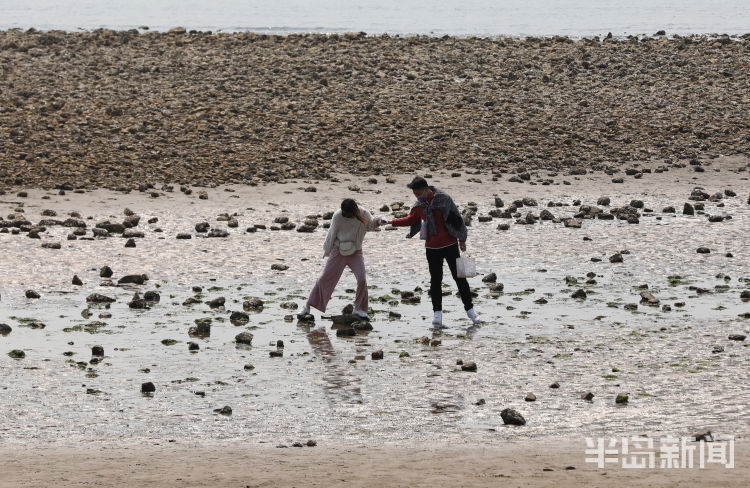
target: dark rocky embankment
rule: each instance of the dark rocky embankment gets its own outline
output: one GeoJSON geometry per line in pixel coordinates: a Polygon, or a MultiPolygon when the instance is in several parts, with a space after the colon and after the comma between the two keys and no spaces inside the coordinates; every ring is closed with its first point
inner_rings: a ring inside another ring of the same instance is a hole
{"type": "Polygon", "coordinates": [[[50,187],[56,185],[124,187],[153,182],[194,183],[254,183],[304,177],[327,178],[339,171],[360,174],[401,173],[424,167],[449,169],[461,167],[566,171],[574,169],[613,171],[629,161],[673,160],[743,153],[750,143],[750,123],[746,111],[750,82],[750,37],[664,37],[618,40],[430,38],[351,35],[292,35],[281,37],[248,33],[228,34],[197,33],[176,29],[168,33],[97,31],[84,33],[0,31],[0,186],[50,187]]]}

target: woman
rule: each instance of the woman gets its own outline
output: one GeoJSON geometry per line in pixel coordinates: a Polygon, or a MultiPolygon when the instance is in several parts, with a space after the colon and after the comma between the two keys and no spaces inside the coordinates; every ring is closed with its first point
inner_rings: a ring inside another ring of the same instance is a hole
{"type": "Polygon", "coordinates": [[[345,267],[349,267],[355,275],[357,281],[354,314],[363,318],[367,318],[368,303],[368,294],[365,267],[362,251],[362,245],[366,231],[374,230],[380,226],[381,220],[373,218],[369,212],[359,207],[354,199],[345,199],[341,204],[341,209],[333,215],[330,227],[324,245],[324,257],[329,257],[326,266],[311,292],[305,306],[298,315],[299,319],[310,312],[310,306],[324,313],[328,303],[345,267]]]}

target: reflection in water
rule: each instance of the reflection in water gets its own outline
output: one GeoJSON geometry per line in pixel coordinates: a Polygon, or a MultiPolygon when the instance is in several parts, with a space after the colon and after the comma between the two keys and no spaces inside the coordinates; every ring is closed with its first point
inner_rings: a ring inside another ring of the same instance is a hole
{"type": "Polygon", "coordinates": [[[323,359],[322,363],[324,368],[323,377],[327,384],[325,390],[326,396],[331,404],[344,403],[354,403],[359,404],[363,402],[360,388],[356,377],[348,371],[357,371],[351,368],[345,368],[341,358],[337,354],[325,329],[323,327],[309,330],[307,337],[314,353],[323,359]]]}

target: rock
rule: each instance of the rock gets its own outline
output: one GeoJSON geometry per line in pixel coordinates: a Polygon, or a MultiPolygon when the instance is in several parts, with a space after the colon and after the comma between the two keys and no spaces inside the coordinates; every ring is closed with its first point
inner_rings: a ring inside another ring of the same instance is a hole
{"type": "Polygon", "coordinates": [[[257,298],[252,298],[243,302],[243,309],[248,311],[259,312],[263,310],[264,304],[262,300],[257,298]]]}
{"type": "Polygon", "coordinates": [[[100,357],[104,356],[104,350],[102,346],[96,345],[94,347],[93,345],[91,352],[93,357],[94,356],[100,357]]]}
{"type": "Polygon", "coordinates": [[[235,340],[237,344],[239,344],[252,345],[252,341],[254,336],[249,332],[241,332],[235,336],[235,340]]]}
{"type": "Polygon", "coordinates": [[[255,369],[255,367],[253,364],[249,363],[248,363],[244,365],[243,369],[247,371],[250,371],[255,369]]]}
{"type": "Polygon", "coordinates": [[[715,354],[721,353],[725,351],[725,349],[723,346],[719,345],[715,345],[712,350],[712,353],[715,354]]]}
{"type": "Polygon", "coordinates": [[[611,263],[621,263],[623,262],[623,258],[621,254],[619,253],[617,253],[609,257],[610,264],[611,263]]]}
{"type": "Polygon", "coordinates": [[[150,382],[146,382],[141,384],[141,392],[144,393],[151,393],[155,392],[155,387],[154,383],[150,382]]]}
{"type": "Polygon", "coordinates": [[[740,299],[744,301],[746,301],[750,300],[750,290],[745,290],[740,293],[740,299]]]}
{"type": "Polygon", "coordinates": [[[16,349],[12,350],[8,353],[9,357],[13,359],[21,359],[25,358],[26,354],[23,350],[19,350],[16,349]]]}
{"type": "Polygon", "coordinates": [[[371,359],[374,360],[382,360],[384,356],[383,350],[376,350],[378,351],[373,351],[371,354],[371,359]]]}
{"type": "Polygon", "coordinates": [[[104,278],[108,278],[112,277],[113,273],[112,269],[108,266],[105,266],[100,269],[100,277],[104,278]]]}
{"type": "Polygon", "coordinates": [[[689,203],[686,202],[683,207],[683,215],[691,215],[691,216],[695,214],[695,210],[693,206],[689,203]]]}
{"type": "Polygon", "coordinates": [[[0,335],[6,336],[7,335],[11,332],[12,332],[12,328],[8,325],[4,323],[0,323],[0,335]]]}
{"type": "Polygon", "coordinates": [[[737,341],[743,341],[746,339],[746,335],[742,334],[732,334],[728,336],[729,341],[730,340],[737,341]]]}
{"type": "Polygon", "coordinates": [[[693,440],[696,442],[714,442],[714,439],[712,434],[710,430],[706,429],[693,434],[693,440]]]}
{"type": "Polygon", "coordinates": [[[195,326],[190,328],[188,331],[188,335],[192,337],[206,337],[210,336],[211,332],[211,318],[204,318],[202,319],[195,319],[195,326]]]}
{"type": "Polygon", "coordinates": [[[317,446],[317,442],[314,440],[308,440],[305,445],[308,447],[313,447],[317,446]]]}
{"type": "Polygon", "coordinates": [[[497,197],[494,198],[494,203],[495,207],[500,208],[504,207],[504,203],[502,199],[503,198],[497,197]]]}
{"type": "Polygon", "coordinates": [[[158,292],[154,291],[148,291],[144,294],[144,298],[146,301],[153,302],[159,302],[160,300],[160,295],[158,292]]]}
{"type": "Polygon", "coordinates": [[[710,249],[706,247],[699,247],[696,252],[700,254],[708,254],[710,253],[710,249]]]}
{"type": "Polygon", "coordinates": [[[573,218],[563,219],[564,226],[568,228],[581,228],[582,224],[583,223],[579,220],[573,218]]]}
{"type": "Polygon", "coordinates": [[[276,264],[272,264],[271,269],[277,271],[284,271],[290,268],[289,267],[289,266],[284,264],[274,263],[276,264]]]}
{"type": "Polygon", "coordinates": [[[577,289],[571,296],[572,298],[577,299],[586,299],[587,297],[587,293],[582,289],[577,289]]]}
{"type": "Polygon", "coordinates": [[[188,341],[188,350],[191,351],[198,351],[200,348],[199,344],[195,342],[190,341],[189,343],[188,341]]]}
{"type": "Polygon", "coordinates": [[[216,298],[206,302],[207,305],[212,308],[216,308],[224,306],[225,302],[225,297],[218,297],[216,298]]]}
{"type": "Polygon", "coordinates": [[[246,313],[238,311],[235,311],[231,313],[230,317],[230,321],[233,323],[240,323],[240,324],[249,322],[249,315],[246,313]]]}
{"type": "Polygon", "coordinates": [[[505,425],[513,425],[522,426],[526,424],[526,421],[522,415],[514,409],[510,408],[506,408],[501,411],[501,417],[505,425]]]}
{"type": "Polygon", "coordinates": [[[103,229],[110,233],[121,234],[124,232],[126,227],[120,223],[115,223],[108,221],[103,221],[96,224],[95,228],[103,229]]]}
{"type": "Polygon", "coordinates": [[[26,298],[31,299],[36,299],[40,298],[40,294],[37,292],[33,290],[26,290],[25,294],[26,298]]]}
{"type": "Polygon", "coordinates": [[[125,284],[131,284],[142,285],[148,280],[148,276],[145,274],[129,274],[131,275],[126,275],[122,277],[118,280],[118,285],[125,284]]]}
{"type": "Polygon", "coordinates": [[[195,231],[199,233],[205,233],[209,231],[210,225],[208,222],[202,222],[195,224],[195,231]]]}
{"type": "Polygon", "coordinates": [[[188,233],[178,233],[176,237],[176,239],[183,240],[191,239],[192,237],[192,235],[188,233]]]}
{"type": "Polygon", "coordinates": [[[616,398],[615,401],[616,404],[627,404],[629,399],[629,395],[626,393],[619,393],[616,398]]]}
{"type": "Polygon", "coordinates": [[[215,228],[210,230],[209,230],[205,237],[210,238],[225,238],[229,236],[229,232],[223,229],[215,228]]]}
{"type": "Polygon", "coordinates": [[[472,372],[476,372],[477,370],[477,366],[475,362],[471,361],[467,362],[466,362],[461,365],[461,370],[463,371],[472,372]]]}
{"type": "Polygon", "coordinates": [[[497,277],[496,273],[492,272],[482,278],[482,282],[489,283],[494,283],[497,281],[497,277]]]}
{"type": "Polygon", "coordinates": [[[271,358],[278,357],[283,357],[283,350],[277,350],[279,349],[275,350],[269,351],[269,357],[273,357],[271,358]]]}
{"type": "Polygon", "coordinates": [[[134,248],[137,246],[133,238],[127,240],[124,247],[127,248],[134,248]]]}
{"type": "Polygon", "coordinates": [[[641,299],[641,303],[646,303],[649,305],[653,306],[657,306],[660,302],[660,300],[656,298],[649,292],[645,290],[640,292],[641,299]]]}
{"type": "Polygon", "coordinates": [[[548,386],[550,387],[548,388],[555,389],[559,389],[560,387],[559,383],[558,382],[554,382],[548,386]]]}
{"type": "Polygon", "coordinates": [[[356,335],[356,331],[353,327],[349,327],[347,328],[341,328],[336,330],[336,335],[338,336],[345,337],[349,337],[354,336],[356,335]]]}
{"type": "Polygon", "coordinates": [[[150,308],[147,301],[141,298],[140,294],[137,291],[129,303],[129,308],[134,309],[139,309],[141,310],[150,308]]]}
{"type": "Polygon", "coordinates": [[[581,396],[582,399],[586,401],[592,401],[594,397],[594,394],[590,392],[587,392],[581,396]]]}
{"type": "Polygon", "coordinates": [[[101,294],[95,293],[90,295],[89,295],[86,300],[89,303],[109,303],[117,301],[115,299],[101,294]]]}
{"type": "Polygon", "coordinates": [[[232,408],[229,406],[225,406],[223,407],[218,409],[214,409],[214,412],[218,413],[222,415],[226,415],[227,416],[232,415],[232,408]]]}
{"type": "Polygon", "coordinates": [[[597,201],[597,205],[604,206],[609,206],[611,201],[612,200],[608,197],[600,197],[597,201]]]}
{"type": "Polygon", "coordinates": [[[528,393],[525,398],[525,401],[529,402],[533,402],[537,400],[536,396],[532,393],[528,393]]]}
{"type": "Polygon", "coordinates": [[[83,284],[83,283],[80,278],[76,275],[75,274],[72,280],[72,284],[76,286],[82,286],[83,284]]]}

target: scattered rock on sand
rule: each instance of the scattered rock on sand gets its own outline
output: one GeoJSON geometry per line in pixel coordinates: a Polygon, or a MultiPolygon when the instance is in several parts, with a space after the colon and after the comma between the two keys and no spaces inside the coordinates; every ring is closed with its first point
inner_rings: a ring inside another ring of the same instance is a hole
{"type": "Polygon", "coordinates": [[[156,389],[154,383],[150,382],[146,382],[141,384],[141,392],[144,393],[152,393],[156,391],[156,389]]]}
{"type": "Polygon", "coordinates": [[[264,304],[262,300],[258,298],[252,298],[243,302],[243,309],[248,311],[259,312],[263,310],[264,304]]]}
{"type": "Polygon", "coordinates": [[[615,401],[616,404],[627,404],[629,400],[629,395],[626,393],[619,393],[616,398],[615,401]]]}
{"type": "Polygon", "coordinates": [[[12,333],[12,328],[8,325],[4,323],[0,323],[0,335],[4,335],[2,336],[8,335],[11,331],[12,333]]]}
{"type": "Polygon", "coordinates": [[[216,298],[211,300],[205,303],[210,307],[213,308],[216,308],[224,306],[225,302],[225,297],[218,297],[216,298]]]}
{"type": "Polygon", "coordinates": [[[104,278],[108,278],[112,277],[113,273],[112,269],[108,266],[105,266],[100,269],[100,277],[104,278]]]}
{"type": "Polygon", "coordinates": [[[72,280],[72,284],[76,286],[82,286],[83,284],[82,280],[76,275],[75,274],[72,280]]]}
{"type": "Polygon", "coordinates": [[[131,275],[126,275],[122,277],[118,280],[118,284],[131,284],[142,285],[148,280],[148,276],[145,274],[129,274],[131,275]]]}
{"type": "Polygon", "coordinates": [[[235,336],[235,340],[237,344],[239,344],[252,345],[252,341],[254,336],[249,332],[241,332],[235,336]]]}
{"type": "Polygon", "coordinates": [[[477,366],[475,362],[471,361],[467,362],[466,362],[461,365],[461,370],[463,371],[472,372],[476,372],[477,370],[477,366]]]}
{"type": "Polygon", "coordinates": [[[101,294],[96,293],[92,294],[91,294],[87,297],[86,301],[90,303],[108,303],[115,302],[115,299],[101,294]]]}
{"type": "Polygon", "coordinates": [[[25,294],[26,298],[31,299],[36,299],[40,298],[40,294],[39,293],[35,291],[30,289],[31,290],[26,290],[25,294]]]}
{"type": "Polygon", "coordinates": [[[514,409],[510,408],[506,408],[501,411],[501,417],[505,425],[513,425],[522,426],[526,424],[526,420],[524,418],[519,412],[514,409]]]}
{"type": "Polygon", "coordinates": [[[537,398],[536,397],[533,393],[528,393],[525,398],[525,401],[528,402],[532,402],[536,401],[537,398]]]}

